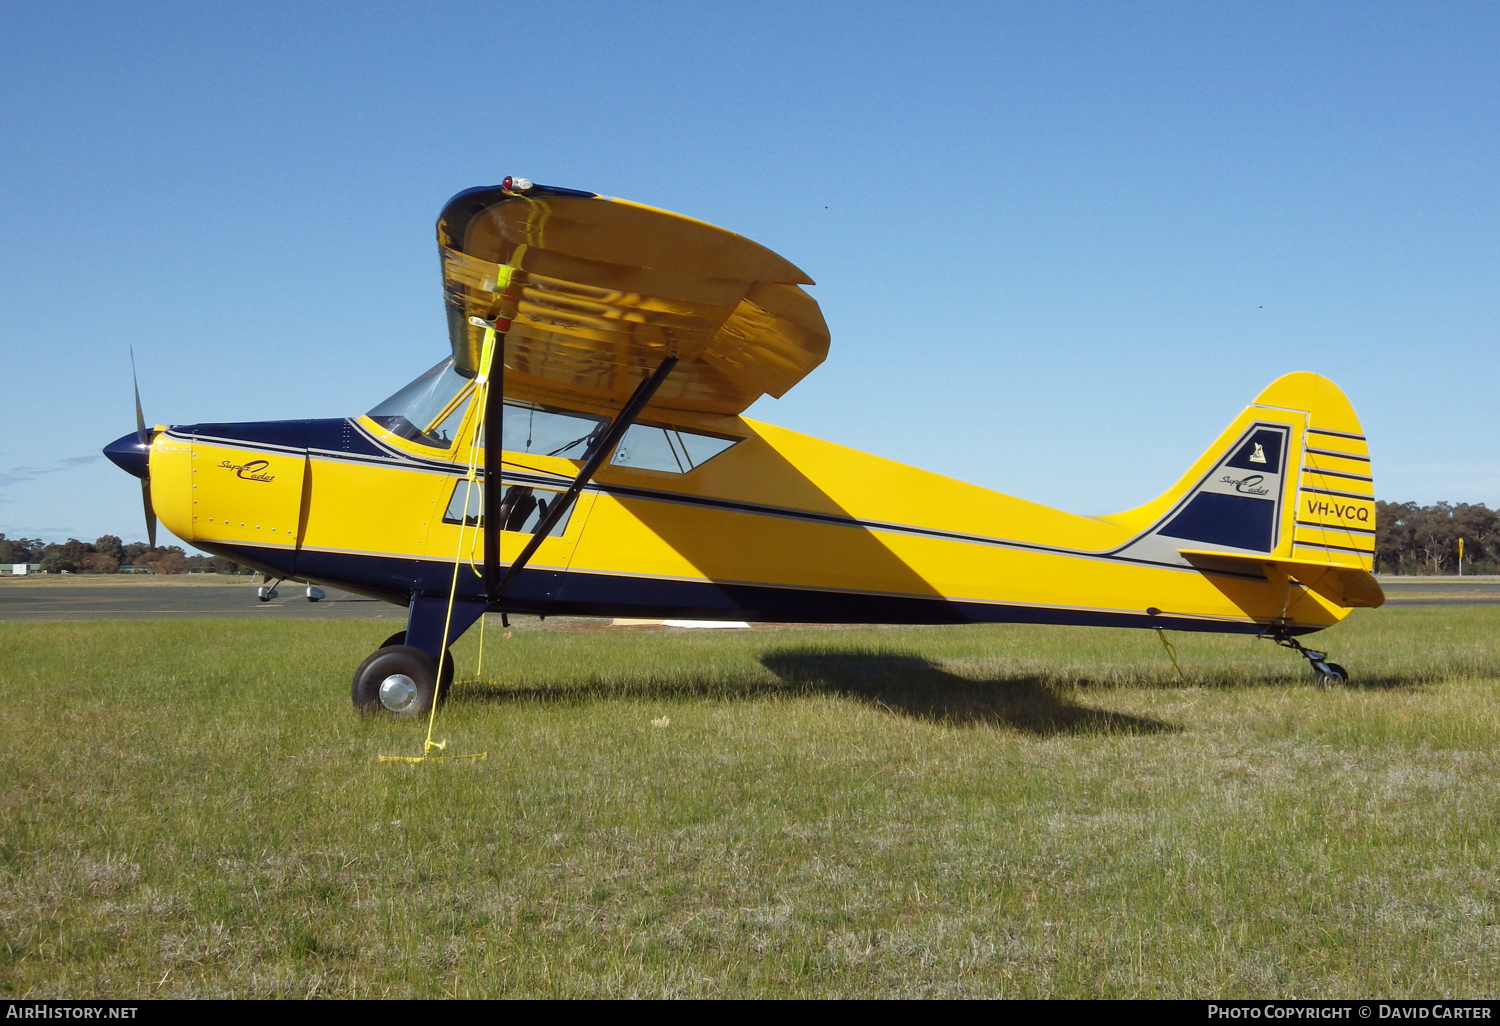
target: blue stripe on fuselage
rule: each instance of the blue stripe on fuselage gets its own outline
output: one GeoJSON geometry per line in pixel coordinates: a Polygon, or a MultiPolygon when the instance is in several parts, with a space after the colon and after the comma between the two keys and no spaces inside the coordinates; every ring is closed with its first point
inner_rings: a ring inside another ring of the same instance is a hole
{"type": "MultiPolygon", "coordinates": [[[[736,620],[779,623],[920,624],[1007,623],[1153,628],[1222,633],[1259,634],[1268,625],[1252,621],[1113,611],[996,604],[911,596],[810,590],[763,585],[677,580],[526,568],[520,574],[502,601],[490,604],[490,611],[555,615],[736,620]]],[[[297,556],[293,575],[405,606],[412,591],[445,599],[452,580],[452,563],[363,554],[302,551],[297,556]]],[[[205,548],[250,566],[265,564],[291,554],[252,546],[216,544],[205,548]]],[[[477,578],[469,585],[460,574],[459,601],[483,601],[477,578]]],[[[1322,628],[1290,626],[1292,634],[1308,633],[1322,628]]]]}

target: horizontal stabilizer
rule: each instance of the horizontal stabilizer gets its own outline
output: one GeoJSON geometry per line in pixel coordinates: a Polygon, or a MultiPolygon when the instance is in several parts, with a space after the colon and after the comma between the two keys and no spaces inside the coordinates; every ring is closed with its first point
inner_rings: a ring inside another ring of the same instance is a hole
{"type": "Polygon", "coordinates": [[[1266,556],[1248,556],[1214,551],[1181,549],[1177,551],[1192,565],[1207,572],[1215,570],[1243,573],[1252,568],[1258,570],[1269,580],[1276,580],[1276,570],[1342,608],[1379,608],[1386,600],[1382,588],[1372,574],[1363,568],[1320,561],[1266,556]]]}

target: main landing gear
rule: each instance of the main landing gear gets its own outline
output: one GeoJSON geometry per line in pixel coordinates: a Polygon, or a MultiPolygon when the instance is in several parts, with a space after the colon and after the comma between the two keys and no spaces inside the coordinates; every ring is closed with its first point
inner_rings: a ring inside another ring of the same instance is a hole
{"type": "Polygon", "coordinates": [[[405,644],[406,632],[402,630],[388,638],[379,649],[363,662],[354,675],[351,695],[355,708],[364,712],[388,714],[404,718],[415,718],[427,715],[431,710],[434,699],[441,704],[449,692],[454,674],[451,652],[445,654],[441,687],[437,686],[437,661],[421,650],[405,644]]]}
{"type": "MultiPolygon", "coordinates": [[[[263,604],[279,597],[278,585],[285,582],[286,578],[278,578],[273,581],[267,577],[266,583],[257,589],[257,597],[263,604]]],[[[306,589],[306,597],[309,602],[315,603],[326,597],[326,593],[322,588],[309,584],[306,589]]]]}
{"type": "Polygon", "coordinates": [[[1264,635],[1283,647],[1291,648],[1307,659],[1319,683],[1327,685],[1341,685],[1348,682],[1348,673],[1341,665],[1328,661],[1326,653],[1309,649],[1300,644],[1295,638],[1286,633],[1277,632],[1264,635]]]}

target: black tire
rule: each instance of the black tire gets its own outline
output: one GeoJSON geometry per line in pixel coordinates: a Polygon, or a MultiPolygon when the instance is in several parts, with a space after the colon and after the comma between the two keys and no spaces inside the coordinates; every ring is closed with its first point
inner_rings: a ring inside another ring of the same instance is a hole
{"type": "Polygon", "coordinates": [[[1310,660],[1311,666],[1319,683],[1326,685],[1339,685],[1347,682],[1347,673],[1339,664],[1328,662],[1324,660],[1310,660]]]}
{"type": "MultiPolygon", "coordinates": [[[[406,718],[418,718],[430,714],[434,697],[439,703],[446,697],[453,672],[445,666],[443,687],[435,687],[437,663],[424,652],[411,646],[397,645],[379,649],[361,664],[353,678],[351,695],[354,706],[359,711],[406,718]]],[[[445,664],[451,665],[451,660],[445,659],[445,664]]]]}
{"type": "MultiPolygon", "coordinates": [[[[447,690],[451,685],[454,678],[454,665],[450,648],[443,661],[443,694],[446,699],[447,690]]],[[[405,645],[406,631],[403,630],[392,635],[381,644],[381,648],[405,645]]]]}

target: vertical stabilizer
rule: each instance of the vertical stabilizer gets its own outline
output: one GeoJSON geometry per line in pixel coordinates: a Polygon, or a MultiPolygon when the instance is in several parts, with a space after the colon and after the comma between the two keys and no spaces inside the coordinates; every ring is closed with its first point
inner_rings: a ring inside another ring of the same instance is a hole
{"type": "Polygon", "coordinates": [[[1112,519],[1137,522],[1141,532],[1116,554],[1149,562],[1184,564],[1183,550],[1319,562],[1371,571],[1375,536],[1374,492],[1368,450],[1361,426],[1348,400],[1333,382],[1313,373],[1297,372],[1278,378],[1247,407],[1172,489],[1144,507],[1112,519]]]}

